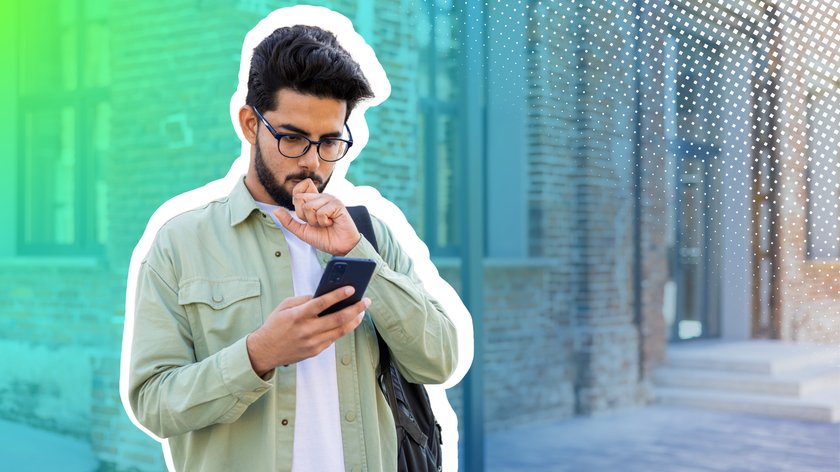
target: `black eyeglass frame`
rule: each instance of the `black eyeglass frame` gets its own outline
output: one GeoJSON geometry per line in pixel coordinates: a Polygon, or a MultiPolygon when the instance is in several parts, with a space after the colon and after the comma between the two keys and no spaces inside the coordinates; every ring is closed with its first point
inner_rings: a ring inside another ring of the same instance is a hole
{"type": "Polygon", "coordinates": [[[345,156],[353,144],[352,132],[345,121],[345,127],[348,133],[348,139],[330,137],[318,141],[310,139],[298,133],[279,133],[273,127],[264,117],[255,106],[251,106],[257,116],[263,123],[271,134],[277,139],[277,148],[279,153],[288,158],[298,158],[306,154],[314,143],[316,146],[316,153],[320,159],[326,162],[337,162],[345,156]],[[292,136],[301,138],[309,142],[300,154],[292,156],[283,153],[280,149],[280,142],[282,137],[292,136]],[[330,140],[336,140],[344,142],[347,146],[342,155],[337,158],[332,160],[323,158],[320,152],[320,145],[324,142],[330,140]]]}

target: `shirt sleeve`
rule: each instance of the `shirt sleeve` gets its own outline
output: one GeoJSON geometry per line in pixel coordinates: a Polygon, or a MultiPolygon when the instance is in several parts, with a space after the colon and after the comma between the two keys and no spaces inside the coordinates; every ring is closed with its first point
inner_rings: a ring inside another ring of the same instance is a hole
{"type": "Polygon", "coordinates": [[[132,336],[131,343],[129,381],[129,403],[138,421],[158,437],[165,438],[202,428],[217,423],[231,423],[240,417],[247,407],[269,390],[271,384],[258,376],[252,369],[244,338],[200,361],[196,360],[190,329],[184,309],[179,304],[176,287],[147,261],[141,265],[137,286],[133,328],[128,335],[132,336]]]}
{"type": "Polygon", "coordinates": [[[416,383],[435,384],[445,382],[453,372],[457,363],[457,337],[455,327],[440,304],[426,291],[421,280],[414,271],[412,260],[401,248],[385,225],[373,217],[373,224],[379,248],[378,253],[363,235],[358,244],[348,253],[347,257],[367,258],[375,261],[377,266],[365,294],[373,301],[368,310],[378,331],[387,345],[398,368],[408,381],[416,383]]]}

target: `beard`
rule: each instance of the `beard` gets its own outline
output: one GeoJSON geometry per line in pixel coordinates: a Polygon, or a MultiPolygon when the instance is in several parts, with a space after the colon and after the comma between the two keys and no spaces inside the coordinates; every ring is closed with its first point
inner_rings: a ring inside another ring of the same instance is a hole
{"type": "MultiPolygon", "coordinates": [[[[314,173],[303,171],[287,175],[282,184],[278,180],[274,174],[269,170],[263,158],[259,141],[259,135],[257,135],[255,150],[255,170],[259,181],[270,197],[280,206],[286,208],[291,211],[295,210],[292,198],[292,194],[282,185],[291,180],[300,180],[311,179],[316,186],[319,193],[322,193],[330,179],[329,177],[324,181],[314,173]]],[[[284,156],[281,156],[282,159],[289,159],[284,156]]]]}

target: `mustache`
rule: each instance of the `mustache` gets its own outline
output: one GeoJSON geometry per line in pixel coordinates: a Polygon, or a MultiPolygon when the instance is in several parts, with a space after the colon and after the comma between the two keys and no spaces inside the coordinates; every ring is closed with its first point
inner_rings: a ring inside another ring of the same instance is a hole
{"type": "Polygon", "coordinates": [[[304,180],[308,178],[312,180],[315,185],[320,187],[323,183],[322,179],[313,173],[301,172],[299,173],[287,175],[284,181],[285,182],[292,180],[304,180]]]}

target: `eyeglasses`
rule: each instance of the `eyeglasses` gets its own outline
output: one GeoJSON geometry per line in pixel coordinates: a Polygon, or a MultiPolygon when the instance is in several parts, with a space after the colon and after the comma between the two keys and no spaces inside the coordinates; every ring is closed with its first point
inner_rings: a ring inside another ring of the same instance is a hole
{"type": "Polygon", "coordinates": [[[278,145],[278,151],[284,156],[288,158],[297,158],[302,156],[307,153],[312,145],[316,145],[316,150],[319,158],[327,162],[334,162],[339,160],[344,157],[353,143],[352,134],[348,126],[345,122],[345,127],[348,133],[349,139],[334,138],[330,137],[317,141],[312,140],[299,134],[289,133],[280,133],[275,130],[262,115],[257,108],[252,106],[253,110],[269,131],[276,138],[278,145]]]}

